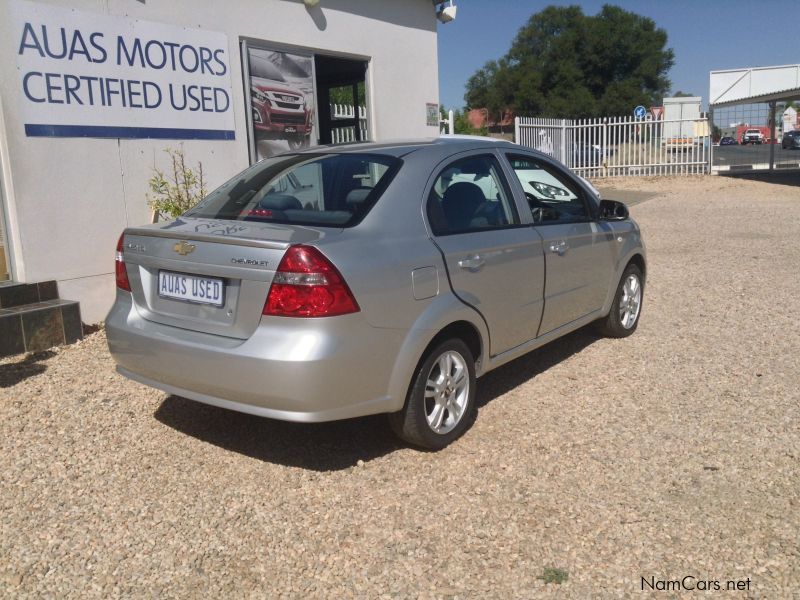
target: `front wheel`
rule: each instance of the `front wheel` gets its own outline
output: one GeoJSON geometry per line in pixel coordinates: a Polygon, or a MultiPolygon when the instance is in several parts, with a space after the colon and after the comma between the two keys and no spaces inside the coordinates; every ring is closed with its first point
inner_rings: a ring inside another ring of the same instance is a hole
{"type": "Polygon", "coordinates": [[[597,322],[599,332],[609,337],[620,338],[629,336],[637,329],[643,300],[643,274],[636,264],[628,264],[621,278],[608,316],[597,322]]]}
{"type": "Polygon", "coordinates": [[[442,449],[463,434],[475,419],[475,396],[476,382],[474,358],[466,344],[461,339],[449,339],[431,350],[417,368],[403,410],[389,415],[390,423],[395,433],[408,443],[432,450],[442,449]]]}

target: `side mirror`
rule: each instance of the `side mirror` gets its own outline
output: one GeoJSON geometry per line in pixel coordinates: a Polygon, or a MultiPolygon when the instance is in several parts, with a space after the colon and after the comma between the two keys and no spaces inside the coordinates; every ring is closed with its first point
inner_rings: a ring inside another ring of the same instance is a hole
{"type": "Polygon", "coordinates": [[[600,204],[600,219],[607,221],[621,221],[629,218],[629,212],[627,206],[621,202],[613,200],[607,200],[603,199],[600,204]]]}

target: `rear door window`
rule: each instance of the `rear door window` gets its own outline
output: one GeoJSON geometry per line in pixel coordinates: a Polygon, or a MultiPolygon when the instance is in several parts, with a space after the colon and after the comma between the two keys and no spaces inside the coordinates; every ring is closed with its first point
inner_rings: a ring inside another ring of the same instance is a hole
{"type": "Polygon", "coordinates": [[[501,172],[500,166],[495,158],[489,154],[462,159],[451,164],[444,168],[436,179],[429,196],[427,206],[428,220],[435,235],[443,235],[500,228],[520,224],[513,202],[512,197],[501,172]]]}
{"type": "Polygon", "coordinates": [[[264,160],[243,172],[213,192],[185,215],[191,217],[320,226],[350,227],[361,221],[385,190],[401,163],[397,158],[380,155],[352,154],[327,154],[319,155],[301,154],[264,160]]]}

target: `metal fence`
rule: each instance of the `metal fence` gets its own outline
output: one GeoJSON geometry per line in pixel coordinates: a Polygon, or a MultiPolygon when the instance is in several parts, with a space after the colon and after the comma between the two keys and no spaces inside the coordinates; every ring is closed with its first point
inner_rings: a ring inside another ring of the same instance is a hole
{"type": "Polygon", "coordinates": [[[618,117],[573,120],[517,117],[515,121],[516,142],[549,154],[585,177],[642,176],[684,174],[701,174],[709,172],[711,152],[708,119],[659,120],[618,117]]]}
{"type": "Polygon", "coordinates": [[[337,144],[359,141],[363,141],[369,139],[368,133],[367,112],[365,106],[358,107],[359,115],[360,138],[356,138],[356,131],[354,126],[337,126],[335,122],[343,120],[353,120],[355,117],[355,107],[351,105],[330,104],[332,123],[332,143],[337,144]]]}

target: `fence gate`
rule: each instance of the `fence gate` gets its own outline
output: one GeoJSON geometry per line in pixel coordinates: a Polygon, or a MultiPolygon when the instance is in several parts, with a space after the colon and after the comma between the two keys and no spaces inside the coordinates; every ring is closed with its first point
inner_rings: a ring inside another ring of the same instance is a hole
{"type": "Polygon", "coordinates": [[[667,120],[637,119],[630,117],[617,117],[573,120],[517,117],[515,121],[516,142],[552,156],[583,176],[594,178],[603,177],[690,174],[703,174],[709,171],[711,151],[708,120],[704,119],[667,120]]]}

